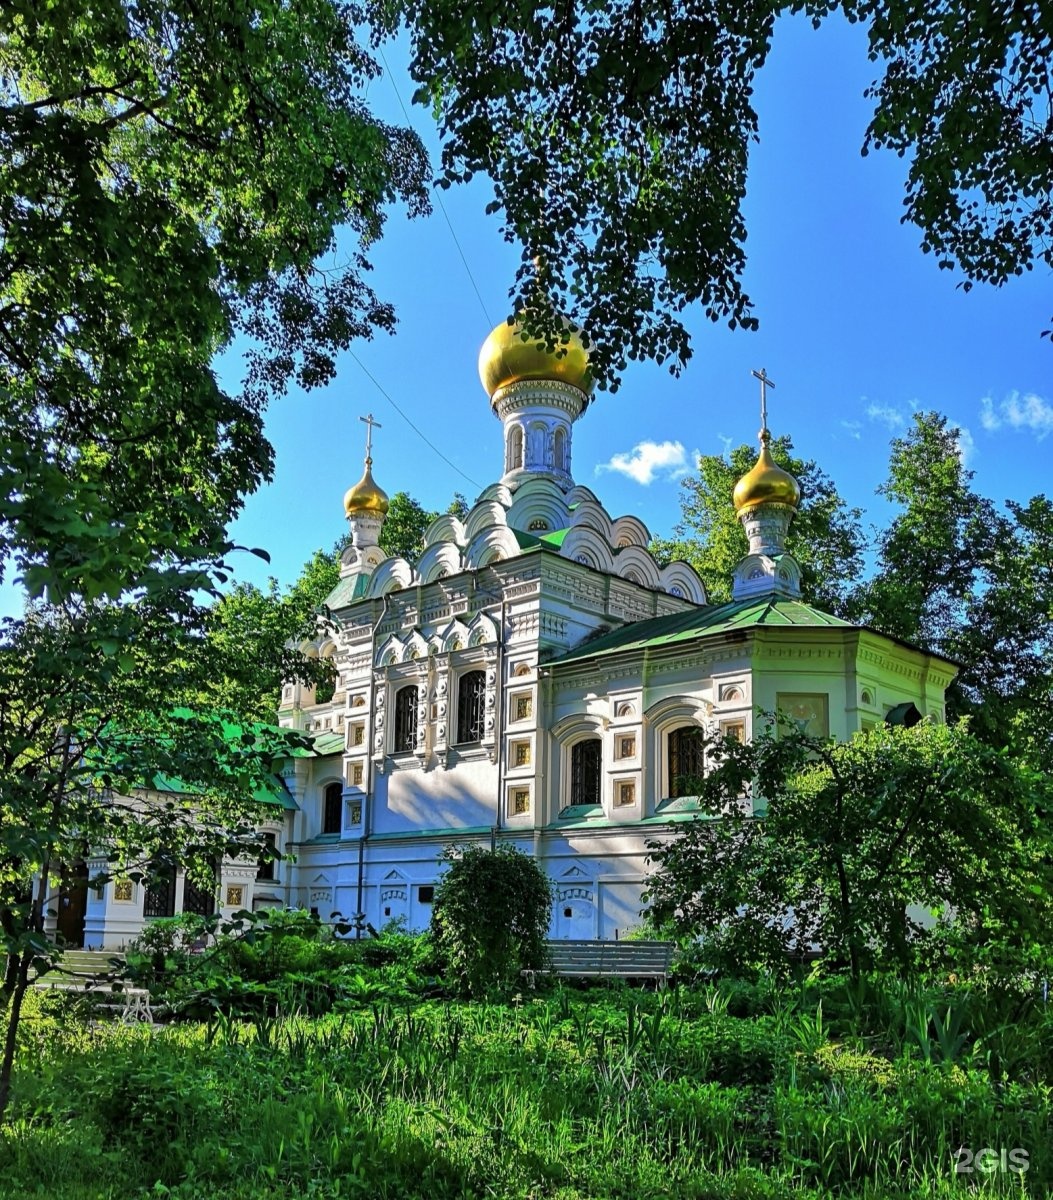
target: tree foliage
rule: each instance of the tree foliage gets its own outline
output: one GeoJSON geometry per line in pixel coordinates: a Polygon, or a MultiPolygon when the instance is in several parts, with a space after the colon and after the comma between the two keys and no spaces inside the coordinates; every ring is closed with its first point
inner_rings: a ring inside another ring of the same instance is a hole
{"type": "Polygon", "coordinates": [[[416,136],[373,119],[360,98],[377,67],[355,39],[355,10],[324,0],[288,5],[240,0],[215,9],[184,1],[60,0],[47,6],[7,4],[0,15],[0,367],[0,558],[13,558],[32,593],[116,596],[147,584],[166,586],[172,570],[222,556],[230,508],[269,475],[272,457],[258,415],[266,396],[293,377],[306,386],[331,378],[335,351],[394,319],[364,281],[366,247],[381,233],[385,204],[402,199],[419,212],[425,205],[426,160],[416,136]],[[246,388],[240,400],[223,394],[212,372],[212,358],[239,331],[252,337],[246,388]],[[315,263],[335,248],[335,227],[346,227],[344,267],[323,271],[315,263]]]}
{"type": "Polygon", "coordinates": [[[918,413],[908,434],[893,441],[888,480],[880,490],[899,510],[877,539],[874,577],[858,589],[851,603],[856,617],[888,633],[944,655],[959,664],[959,673],[947,694],[950,715],[970,715],[975,732],[996,744],[1027,748],[1035,764],[1048,763],[1053,744],[1053,506],[1044,496],[1034,497],[1026,504],[1011,502],[1002,510],[974,490],[972,472],[963,464],[958,430],[938,413],[918,413]]]}
{"type": "Polygon", "coordinates": [[[260,414],[266,397],[293,379],[307,387],[331,378],[336,351],[394,319],[366,282],[368,246],[380,235],[389,204],[424,210],[427,160],[416,136],[373,119],[361,99],[377,66],[356,39],[361,10],[332,0],[234,0],[217,8],[186,0],[57,0],[44,6],[17,0],[0,8],[0,568],[18,576],[39,606],[0,630],[0,762],[0,925],[14,971],[0,1091],[0,1112],[5,1105],[21,999],[34,966],[50,953],[43,937],[52,875],[71,856],[99,846],[146,853],[223,840],[246,824],[253,781],[288,740],[247,736],[238,756],[217,742],[223,704],[239,705],[247,689],[218,681],[246,674],[245,654],[275,647],[269,627],[209,636],[206,602],[230,573],[229,523],[273,465],[260,414]],[[151,829],[135,807],[113,803],[109,791],[135,785],[160,769],[194,784],[193,820],[181,801],[157,808],[151,829]],[[239,334],[247,335],[248,362],[242,395],[226,394],[214,377],[213,358],[239,334]],[[180,701],[217,710],[201,719],[175,717],[180,701]],[[340,265],[319,261],[335,252],[340,227],[340,265]]]}
{"type": "Polygon", "coordinates": [[[431,929],[448,970],[466,995],[477,997],[516,986],[522,969],[540,969],[544,964],[544,941],[551,921],[551,884],[536,860],[506,845],[490,851],[476,845],[447,850],[442,859],[449,864],[436,890],[431,929]]]}
{"type": "Polygon", "coordinates": [[[867,26],[871,57],[885,72],[867,92],[876,108],[862,145],[909,155],[905,217],[922,231],[922,248],[972,281],[1002,282],[1039,262],[1053,266],[1053,135],[1047,117],[1053,94],[1044,4],[873,0],[781,0],[777,4],[715,0],[614,0],[610,3],[458,4],[450,0],[411,0],[378,8],[406,22],[412,42],[417,98],[433,108],[444,136],[441,182],[447,186],[481,172],[490,176],[505,235],[524,250],[512,301],[553,341],[562,333],[548,308],[530,303],[538,287],[594,339],[593,368],[603,384],[614,386],[628,359],[653,358],[678,368],[690,357],[690,341],[678,314],[697,301],[709,317],[752,328],[757,323],[742,284],[745,230],[742,212],[750,145],[758,136],[753,91],[782,14],[805,11],[817,25],[837,11],[867,26]]]}
{"type": "Polygon", "coordinates": [[[958,970],[983,962],[990,968],[1047,970],[1053,950],[1049,837],[1042,818],[1049,800],[1049,781],[973,737],[964,726],[925,723],[910,729],[881,727],[841,743],[823,742],[789,728],[759,736],[748,746],[726,738],[712,745],[714,770],[696,783],[707,816],[689,823],[669,843],[651,843],[651,860],[657,867],[647,894],[655,922],[672,921],[685,937],[701,937],[705,959],[719,969],[741,970],[747,964],[784,973],[792,961],[816,952],[825,968],[859,974],[875,968],[913,975],[938,957],[944,944],[954,942],[958,970]],[[932,926],[918,919],[923,912],[933,913],[932,926]]]}
{"type": "MultiPolygon", "coordinates": [[[[865,544],[859,510],[848,507],[831,479],[814,461],[796,458],[790,438],[780,437],[772,440],[771,449],[775,460],[798,479],[802,492],[801,504],[790,529],[787,547],[802,567],[802,595],[806,601],[836,614],[844,612],[850,592],[862,574],[862,554],[865,544]]],[[[733,486],[756,462],[757,448],[744,444],[733,449],[727,457],[708,455],[699,457],[698,474],[682,481],[681,505],[682,519],[672,539],[656,539],[651,548],[661,561],[681,559],[690,563],[704,580],[711,602],[722,603],[730,599],[731,576],[736,564],[747,553],[747,539],[732,505],[733,486]]]]}

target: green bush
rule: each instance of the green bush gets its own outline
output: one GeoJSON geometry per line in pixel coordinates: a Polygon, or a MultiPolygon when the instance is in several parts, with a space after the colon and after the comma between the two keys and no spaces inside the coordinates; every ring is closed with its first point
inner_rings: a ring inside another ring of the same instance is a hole
{"type": "Polygon", "coordinates": [[[431,929],[438,951],[454,984],[465,994],[476,997],[517,986],[521,971],[544,966],[544,942],[550,922],[552,897],[549,881],[534,859],[508,846],[489,851],[475,845],[448,850],[443,858],[449,865],[436,890],[431,929]]]}

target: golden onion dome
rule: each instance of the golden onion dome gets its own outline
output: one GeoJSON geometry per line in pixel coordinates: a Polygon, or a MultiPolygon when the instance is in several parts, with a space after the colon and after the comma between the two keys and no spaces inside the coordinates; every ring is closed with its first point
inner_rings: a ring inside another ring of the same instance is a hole
{"type": "MultiPolygon", "coordinates": [[[[493,396],[499,388],[518,382],[532,380],[549,380],[567,383],[588,394],[594,389],[589,367],[589,356],[579,332],[570,332],[568,341],[548,350],[543,340],[523,338],[522,327],[517,320],[513,325],[505,321],[494,328],[480,350],[478,366],[480,378],[488,396],[493,396]]],[[[564,319],[564,327],[570,323],[564,319]]]]}
{"type": "Polygon", "coordinates": [[[769,448],[770,432],[765,428],[760,434],[761,448],[757,462],[751,470],[738,481],[733,491],[733,502],[737,514],[748,508],[761,503],[777,503],[796,508],[799,503],[801,495],[799,484],[793,476],[775,463],[769,448]]]}
{"type": "Polygon", "coordinates": [[[371,473],[372,459],[367,457],[365,461],[365,468],[361,479],[347,491],[344,497],[344,513],[349,517],[357,515],[374,514],[383,518],[389,511],[389,497],[375,482],[371,473]]]}

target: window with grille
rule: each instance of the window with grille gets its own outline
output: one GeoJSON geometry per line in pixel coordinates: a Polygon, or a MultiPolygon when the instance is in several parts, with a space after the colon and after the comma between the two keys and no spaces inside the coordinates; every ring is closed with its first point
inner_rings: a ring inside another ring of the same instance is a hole
{"type": "Polygon", "coordinates": [[[342,826],[342,793],[343,789],[341,783],[330,783],[324,790],[323,807],[322,834],[339,834],[342,826]]]}
{"type": "Polygon", "coordinates": [[[460,677],[458,699],[458,743],[464,743],[482,741],[485,729],[485,698],[486,690],[485,673],[481,671],[471,671],[460,677]]]}
{"type": "Polygon", "coordinates": [[[418,727],[418,688],[412,685],[401,688],[395,696],[394,751],[399,752],[413,751],[416,747],[418,727]]]}
{"type": "Polygon", "coordinates": [[[668,736],[668,765],[669,795],[673,798],[694,794],[696,787],[695,781],[705,774],[705,736],[703,730],[696,726],[687,726],[673,730],[668,736]]]}
{"type": "Polygon", "coordinates": [[[175,891],[175,865],[163,865],[153,864],[144,892],[144,917],[174,917],[175,891]]]}
{"type": "Polygon", "coordinates": [[[264,852],[258,860],[257,880],[264,881],[273,881],[276,877],[276,860],[273,856],[276,844],[276,836],[272,833],[263,834],[264,852]]]}
{"type": "Polygon", "coordinates": [[[188,876],[184,879],[183,912],[203,916],[211,916],[215,911],[216,893],[216,881],[215,872],[211,871],[210,877],[197,881],[188,876]]]}
{"type": "Polygon", "coordinates": [[[601,801],[601,779],[602,745],[600,738],[589,738],[575,744],[571,751],[571,791],[570,804],[575,805],[599,805],[601,801]]]}

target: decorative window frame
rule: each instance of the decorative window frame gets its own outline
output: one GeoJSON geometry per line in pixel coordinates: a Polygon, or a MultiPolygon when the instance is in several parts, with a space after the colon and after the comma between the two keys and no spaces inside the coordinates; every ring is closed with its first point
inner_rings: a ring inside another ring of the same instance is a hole
{"type": "Polygon", "coordinates": [[[536,711],[536,696],[534,687],[509,689],[508,702],[507,725],[512,726],[526,726],[531,724],[535,721],[536,711]],[[522,716],[518,715],[519,701],[527,701],[528,711],[522,716]]]}
{"type": "Polygon", "coordinates": [[[672,781],[669,777],[669,735],[678,728],[695,725],[710,736],[713,731],[713,705],[695,696],[675,695],[657,702],[645,711],[645,751],[643,760],[645,765],[645,790],[655,803],[672,797],[672,781]]]}
{"type": "Polygon", "coordinates": [[[557,812],[573,804],[571,795],[572,781],[572,753],[575,745],[588,739],[599,739],[601,748],[601,783],[600,802],[604,801],[602,781],[609,758],[605,744],[609,721],[600,715],[581,713],[565,717],[553,727],[552,733],[557,745],[558,781],[553,793],[557,798],[557,812]]]}
{"type": "Polygon", "coordinates": [[[317,833],[318,837],[327,839],[338,838],[342,835],[344,828],[344,805],[346,785],[342,777],[329,775],[317,781],[319,822],[317,833]],[[328,790],[334,785],[338,785],[341,789],[340,828],[334,831],[325,831],[325,819],[328,790]]]}
{"type": "Polygon", "coordinates": [[[509,782],[505,789],[505,814],[507,822],[528,824],[532,822],[534,808],[533,799],[533,783],[529,780],[509,782]],[[518,805],[525,796],[525,807],[520,811],[516,811],[518,805]]]}
{"type": "Polygon", "coordinates": [[[506,767],[509,772],[515,773],[532,772],[535,768],[535,745],[533,736],[516,734],[508,738],[507,744],[506,767]],[[518,761],[519,752],[525,748],[525,757],[523,761],[518,761]]]}

